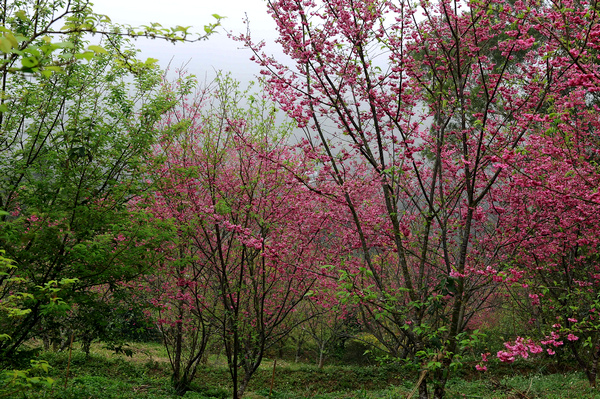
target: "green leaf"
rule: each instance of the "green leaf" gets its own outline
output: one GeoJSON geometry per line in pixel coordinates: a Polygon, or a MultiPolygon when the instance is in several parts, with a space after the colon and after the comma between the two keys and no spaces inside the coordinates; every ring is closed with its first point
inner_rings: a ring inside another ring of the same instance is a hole
{"type": "Polygon", "coordinates": [[[227,203],[224,199],[219,199],[219,200],[215,206],[215,210],[217,214],[224,215],[231,213],[231,209],[227,203]]]}
{"type": "Polygon", "coordinates": [[[75,55],[75,58],[80,59],[85,59],[89,61],[94,57],[94,53],[89,51],[85,51],[87,52],[80,53],[75,55]]]}
{"type": "Polygon", "coordinates": [[[26,14],[24,10],[20,10],[14,13],[15,17],[19,18],[21,21],[25,22],[29,22],[26,14]]]}
{"type": "MultiPolygon", "coordinates": [[[[8,108],[5,104],[0,104],[0,112],[8,112],[9,109],[8,108]]],[[[0,216],[8,214],[8,213],[4,211],[0,211],[0,216]]]]}
{"type": "Polygon", "coordinates": [[[74,48],[74,44],[71,42],[56,42],[58,43],[53,43],[52,46],[56,48],[74,48]]]}
{"type": "Polygon", "coordinates": [[[39,368],[41,368],[44,372],[48,372],[50,367],[48,363],[43,361],[40,361],[38,364],[39,368]]]}
{"type": "Polygon", "coordinates": [[[2,36],[1,38],[0,36],[0,51],[4,52],[5,53],[9,53],[12,49],[12,45],[10,41],[6,37],[2,36]]]}
{"type": "Polygon", "coordinates": [[[32,68],[38,65],[39,64],[39,60],[36,58],[32,56],[28,56],[30,57],[26,57],[22,58],[21,62],[24,68],[32,68]]]}
{"type": "Polygon", "coordinates": [[[60,72],[64,71],[63,70],[61,67],[57,66],[45,66],[44,69],[47,70],[57,73],[60,72]]]}
{"type": "Polygon", "coordinates": [[[186,27],[178,25],[173,29],[171,29],[175,32],[180,32],[187,33],[188,29],[192,27],[190,26],[186,26],[186,27]]]}
{"type": "Polygon", "coordinates": [[[12,47],[18,47],[18,42],[16,38],[12,33],[8,32],[5,35],[6,39],[11,43],[12,47]]]}
{"type": "Polygon", "coordinates": [[[91,45],[87,47],[89,48],[87,49],[94,51],[94,53],[99,54],[108,54],[107,49],[106,51],[103,47],[96,45],[91,45]]]}

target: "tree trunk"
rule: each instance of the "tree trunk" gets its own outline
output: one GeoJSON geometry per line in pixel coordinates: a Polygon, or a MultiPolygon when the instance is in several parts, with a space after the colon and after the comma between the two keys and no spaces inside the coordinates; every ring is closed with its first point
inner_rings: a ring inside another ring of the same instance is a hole
{"type": "Polygon", "coordinates": [[[86,358],[86,361],[89,357],[90,352],[91,348],[91,345],[92,341],[91,334],[88,334],[82,338],[82,342],[81,346],[82,350],[85,354],[86,358]]]}
{"type": "Polygon", "coordinates": [[[298,363],[300,359],[301,349],[302,351],[302,346],[304,342],[304,330],[301,330],[300,335],[297,340],[296,343],[295,359],[295,363],[298,363]]]}
{"type": "Polygon", "coordinates": [[[237,393],[237,397],[240,398],[242,398],[246,388],[247,388],[251,375],[244,373],[244,377],[240,384],[239,385],[237,393]]]}
{"type": "Polygon", "coordinates": [[[181,378],[181,363],[182,341],[182,328],[181,323],[177,323],[177,330],[175,340],[176,338],[173,366],[173,374],[174,384],[178,385],[181,378]]]}
{"type": "Polygon", "coordinates": [[[318,369],[320,370],[322,369],[324,365],[324,361],[325,357],[324,355],[325,351],[325,347],[322,343],[322,345],[319,345],[319,354],[318,365],[318,369]]]}
{"type": "Polygon", "coordinates": [[[591,363],[589,370],[590,371],[586,370],[586,374],[591,388],[594,389],[596,388],[596,384],[598,365],[600,358],[600,346],[599,346],[592,356],[591,363]]]}
{"type": "Polygon", "coordinates": [[[600,359],[600,345],[597,349],[593,354],[589,364],[581,357],[579,352],[575,345],[571,343],[569,346],[576,360],[580,366],[584,370],[589,383],[591,388],[594,389],[596,388],[596,383],[598,362],[600,359]]]}
{"type": "Polygon", "coordinates": [[[189,380],[187,379],[187,375],[183,374],[185,375],[181,377],[180,376],[178,380],[173,382],[173,385],[177,395],[180,396],[184,396],[185,394],[189,389],[189,380]]]}
{"type": "Polygon", "coordinates": [[[51,340],[48,334],[44,333],[42,337],[44,349],[45,351],[49,351],[50,349],[51,340]]]}
{"type": "Polygon", "coordinates": [[[419,392],[419,399],[429,399],[429,397],[427,387],[427,378],[425,377],[426,378],[422,378],[421,382],[420,382],[418,390],[419,392]]]}

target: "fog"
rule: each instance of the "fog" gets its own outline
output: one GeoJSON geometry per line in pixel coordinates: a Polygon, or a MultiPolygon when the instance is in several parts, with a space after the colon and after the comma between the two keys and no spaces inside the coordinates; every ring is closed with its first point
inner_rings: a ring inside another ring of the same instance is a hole
{"type": "Polygon", "coordinates": [[[250,28],[253,38],[267,42],[266,51],[280,59],[286,58],[275,43],[276,33],[275,24],[267,13],[267,3],[263,0],[224,0],[216,2],[185,0],[154,1],[142,0],[96,0],[93,7],[94,12],[108,15],[113,22],[137,26],[147,25],[151,22],[159,22],[163,27],[192,26],[188,31],[202,33],[204,25],[214,22],[213,13],[227,18],[222,20],[222,25],[207,41],[172,44],[163,40],[137,39],[136,45],[142,52],[142,58],[157,58],[161,67],[178,68],[185,64],[187,71],[194,74],[201,80],[211,80],[217,70],[227,71],[244,86],[259,75],[260,69],[255,63],[249,60],[252,53],[228,37],[227,32],[236,35],[247,31],[247,27],[243,21],[246,15],[250,22],[250,28]]]}

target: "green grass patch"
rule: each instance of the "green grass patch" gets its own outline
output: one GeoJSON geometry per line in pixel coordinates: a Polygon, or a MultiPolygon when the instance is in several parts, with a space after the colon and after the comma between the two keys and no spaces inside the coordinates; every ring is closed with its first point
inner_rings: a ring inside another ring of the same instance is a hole
{"type": "MultiPolygon", "coordinates": [[[[39,352],[38,359],[46,360],[52,366],[49,375],[57,381],[52,388],[41,388],[24,393],[23,398],[72,399],[84,398],[155,399],[178,398],[171,387],[170,378],[170,368],[165,355],[158,344],[146,344],[134,347],[134,356],[130,358],[123,355],[117,355],[96,346],[89,357],[77,349],[73,351],[69,369],[69,378],[65,387],[65,378],[68,362],[68,352],[55,353],[49,352],[39,352]]],[[[416,374],[399,365],[371,366],[349,366],[329,365],[320,370],[312,365],[278,360],[271,399],[354,399],[405,398],[414,387],[416,374]]],[[[447,385],[447,397],[451,399],[482,398],[490,399],[535,398],[600,398],[600,394],[590,389],[584,375],[570,371],[565,373],[550,373],[554,369],[541,364],[524,364],[504,368],[494,368],[494,372],[484,373],[470,372],[466,369],[454,375],[447,385]]],[[[208,359],[207,365],[200,368],[191,390],[183,397],[195,399],[225,399],[231,397],[231,386],[226,363],[222,357],[213,356],[208,359]]],[[[248,387],[245,398],[252,399],[269,398],[273,364],[271,360],[265,360],[248,387]]]]}

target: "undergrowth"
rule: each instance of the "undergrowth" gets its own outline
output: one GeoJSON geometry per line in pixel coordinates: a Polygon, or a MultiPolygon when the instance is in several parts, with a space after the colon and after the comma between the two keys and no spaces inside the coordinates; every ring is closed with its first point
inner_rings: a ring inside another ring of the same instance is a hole
{"type": "MultiPolygon", "coordinates": [[[[130,358],[98,348],[88,357],[77,349],[73,351],[69,369],[69,377],[65,384],[66,369],[69,362],[68,352],[38,352],[35,359],[47,361],[52,367],[47,375],[56,380],[51,388],[41,387],[22,393],[22,398],[73,399],[87,398],[118,399],[156,399],[177,398],[170,384],[170,367],[158,345],[145,344],[134,347],[134,356],[130,358]]],[[[347,399],[406,398],[413,389],[415,382],[414,374],[399,365],[369,366],[348,366],[334,365],[326,366],[321,370],[310,364],[289,362],[278,360],[272,392],[271,387],[273,361],[266,360],[251,382],[245,398],[252,399],[347,399]]],[[[454,376],[447,385],[447,397],[451,399],[482,398],[496,399],[533,398],[600,398],[600,394],[591,390],[583,375],[575,372],[553,373],[554,369],[543,364],[524,363],[502,368],[497,368],[488,373],[470,372],[466,369],[454,376]]],[[[199,369],[196,380],[183,398],[202,399],[225,399],[231,396],[231,386],[227,369],[222,358],[214,356],[207,359],[206,365],[199,369]]]]}

